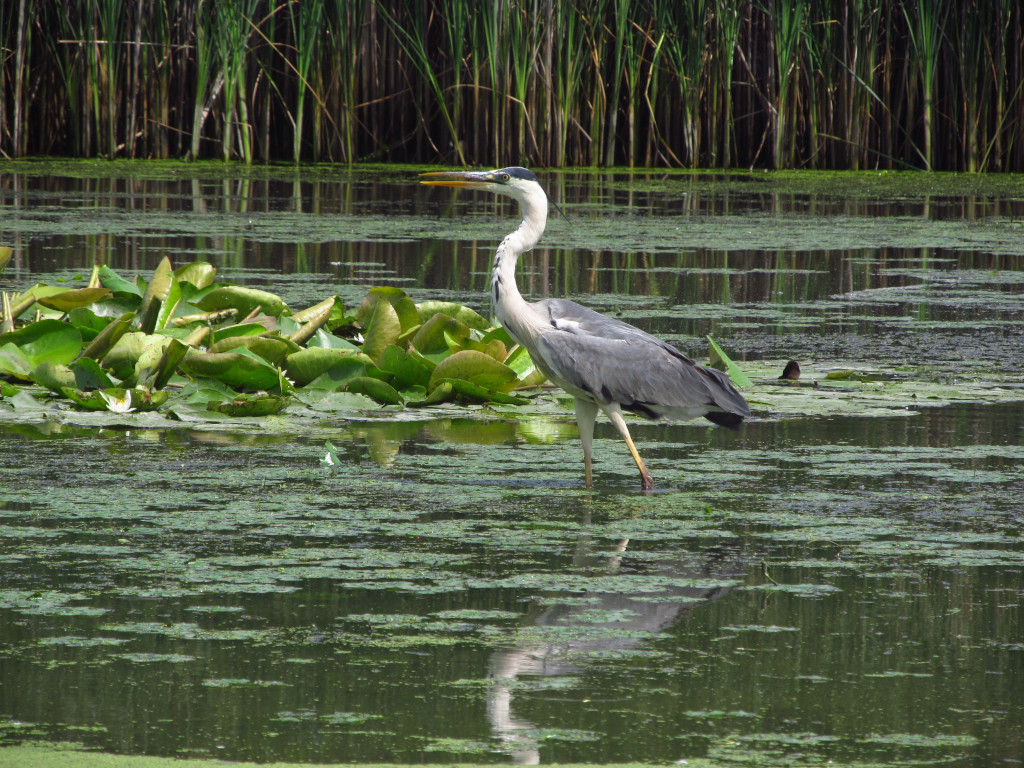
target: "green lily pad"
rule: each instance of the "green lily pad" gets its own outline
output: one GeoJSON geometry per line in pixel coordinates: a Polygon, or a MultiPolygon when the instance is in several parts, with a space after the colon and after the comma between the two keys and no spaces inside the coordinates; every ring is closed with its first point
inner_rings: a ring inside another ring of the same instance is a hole
{"type": "MultiPolygon", "coordinates": [[[[345,357],[353,357],[352,351],[348,350],[320,347],[308,347],[287,355],[284,365],[285,372],[292,381],[299,387],[305,386],[320,376],[345,357]]],[[[361,369],[365,372],[365,366],[361,369]]]]}
{"type": "Polygon", "coordinates": [[[385,349],[379,362],[380,368],[393,376],[393,383],[400,388],[416,386],[426,387],[429,383],[432,369],[398,346],[392,345],[385,349]]]}
{"type": "Polygon", "coordinates": [[[236,350],[241,347],[250,350],[272,364],[276,364],[288,355],[299,351],[300,347],[289,340],[279,337],[257,336],[242,336],[220,339],[207,350],[212,353],[228,352],[236,350]]]}
{"type": "Polygon", "coordinates": [[[127,294],[142,299],[143,293],[136,284],[129,281],[123,278],[107,266],[103,266],[99,268],[98,278],[100,283],[103,287],[107,288],[116,293],[127,294]]]}
{"type": "Polygon", "coordinates": [[[357,350],[360,348],[351,342],[332,333],[327,332],[322,328],[317,330],[306,344],[306,348],[319,347],[334,349],[340,349],[357,350]]]}
{"type": "Polygon", "coordinates": [[[439,382],[429,393],[426,397],[420,400],[412,401],[408,401],[407,405],[411,407],[423,407],[445,403],[454,401],[456,396],[451,380],[444,380],[439,382]]]}
{"type": "Polygon", "coordinates": [[[13,249],[5,246],[0,246],[0,272],[1,274],[10,261],[13,255],[13,249]]]}
{"type": "Polygon", "coordinates": [[[517,378],[515,371],[484,353],[471,350],[465,350],[456,353],[439,363],[431,375],[428,390],[432,390],[442,379],[461,379],[489,390],[506,391],[517,378]]]}
{"type": "Polygon", "coordinates": [[[455,318],[443,313],[437,313],[425,321],[413,337],[411,341],[412,346],[424,355],[435,354],[441,352],[447,353],[449,349],[449,344],[446,337],[457,339],[465,339],[470,337],[470,330],[468,326],[455,318]]]}
{"type": "Polygon", "coordinates": [[[156,327],[157,317],[162,305],[169,298],[172,287],[176,282],[169,258],[165,256],[157,266],[143,296],[138,312],[139,317],[142,318],[142,331],[151,332],[156,327]]]}
{"type": "Polygon", "coordinates": [[[114,384],[102,369],[94,360],[87,358],[80,358],[69,366],[50,362],[43,363],[33,369],[30,374],[33,381],[59,395],[63,394],[64,388],[69,387],[84,390],[112,388],[114,384]]]}
{"type": "Polygon", "coordinates": [[[158,391],[152,392],[143,388],[126,389],[122,388],[110,388],[101,390],[85,391],[76,389],[72,387],[67,387],[62,390],[65,395],[79,406],[87,410],[103,411],[107,410],[126,413],[154,410],[164,404],[170,395],[167,391],[158,391]],[[126,410],[121,411],[117,404],[122,404],[126,410]]]}
{"type": "Polygon", "coordinates": [[[353,354],[342,358],[308,384],[306,388],[336,391],[343,384],[353,378],[366,375],[367,369],[366,362],[353,354]]]}
{"type": "Polygon", "coordinates": [[[187,345],[175,339],[171,338],[166,344],[151,344],[144,349],[135,366],[137,385],[154,389],[162,389],[174,374],[180,361],[190,349],[187,345]]]}
{"type": "Polygon", "coordinates": [[[109,315],[99,316],[89,306],[74,308],[68,311],[65,320],[79,329],[85,342],[90,342],[106,328],[115,319],[109,315]]]}
{"type": "Polygon", "coordinates": [[[296,314],[291,317],[294,322],[302,324],[299,329],[290,334],[289,339],[295,343],[301,345],[309,341],[317,332],[331,318],[335,305],[339,301],[338,296],[334,296],[296,314]]]}
{"type": "Polygon", "coordinates": [[[57,394],[62,394],[62,390],[66,387],[74,388],[76,384],[75,375],[67,365],[59,364],[48,361],[40,364],[33,368],[30,373],[31,380],[57,394]]]}
{"type": "Polygon", "coordinates": [[[67,312],[74,309],[88,306],[110,295],[111,291],[106,287],[67,289],[49,296],[39,297],[38,303],[45,307],[63,312],[67,312]]]}
{"type": "Polygon", "coordinates": [[[493,402],[510,405],[524,405],[530,402],[528,398],[524,398],[487,388],[463,379],[445,379],[445,383],[449,384],[458,399],[465,399],[471,402],[493,402]]]}
{"type": "Polygon", "coordinates": [[[284,301],[275,294],[258,289],[240,286],[219,286],[210,291],[203,293],[201,297],[192,302],[202,311],[215,311],[233,308],[237,309],[239,318],[247,317],[253,310],[258,308],[262,313],[274,317],[279,317],[286,308],[284,301]]]}
{"type": "Polygon", "coordinates": [[[194,262],[181,266],[174,270],[174,274],[179,283],[184,282],[190,283],[198,289],[203,289],[213,284],[217,271],[216,267],[206,262],[194,262]]]}
{"type": "Polygon", "coordinates": [[[390,302],[379,299],[374,307],[364,334],[363,352],[369,356],[375,363],[379,361],[385,349],[396,342],[401,334],[402,330],[400,317],[390,302]]]}
{"type": "Polygon", "coordinates": [[[130,328],[134,313],[125,313],[108,324],[88,345],[82,353],[82,357],[98,360],[105,356],[109,351],[124,335],[130,328]]]}
{"type": "Polygon", "coordinates": [[[81,357],[71,364],[70,368],[75,377],[75,388],[82,390],[112,388],[114,384],[96,361],[90,358],[81,357]]]}
{"type": "Polygon", "coordinates": [[[9,343],[0,346],[0,374],[13,376],[25,380],[29,380],[31,371],[34,367],[31,360],[14,344],[9,343]]]}
{"type": "Polygon", "coordinates": [[[289,398],[281,396],[268,395],[264,393],[250,395],[239,395],[230,401],[208,400],[206,409],[234,417],[257,417],[275,414],[288,405],[289,398]]]}
{"type": "Polygon", "coordinates": [[[128,380],[133,378],[137,375],[136,366],[143,354],[150,347],[156,345],[160,350],[159,354],[163,354],[162,350],[172,341],[171,337],[139,332],[131,332],[124,334],[103,358],[102,363],[103,368],[112,371],[113,375],[122,380],[128,380]]]}
{"type": "Polygon", "coordinates": [[[745,387],[752,386],[752,382],[748,376],[735,364],[717,344],[709,334],[707,337],[710,346],[709,363],[710,367],[727,372],[733,383],[737,386],[745,387]]]}
{"type": "Polygon", "coordinates": [[[522,346],[516,346],[506,358],[503,363],[515,371],[519,381],[519,386],[532,387],[538,386],[546,380],[545,374],[537,368],[527,349],[522,346]]]}
{"type": "Polygon", "coordinates": [[[357,376],[348,380],[344,385],[344,391],[365,395],[384,405],[400,405],[404,403],[404,399],[397,390],[379,379],[368,376],[357,376]]]}
{"type": "Polygon", "coordinates": [[[439,301],[427,301],[416,305],[419,313],[420,322],[424,323],[436,314],[441,313],[452,317],[472,329],[484,331],[489,329],[490,323],[482,316],[470,308],[453,302],[439,301]]]}
{"type": "Polygon", "coordinates": [[[78,329],[68,323],[50,319],[46,319],[28,325],[21,329],[0,335],[0,347],[10,344],[16,346],[33,367],[45,362],[68,363],[78,355],[82,348],[82,337],[78,329]]]}
{"type": "Polygon", "coordinates": [[[368,329],[372,323],[371,319],[376,311],[380,302],[385,301],[393,308],[400,324],[401,333],[420,323],[420,317],[417,307],[402,289],[390,286],[371,288],[366,297],[356,313],[356,321],[363,327],[368,329]]]}
{"type": "Polygon", "coordinates": [[[457,339],[446,334],[446,340],[453,353],[457,351],[466,350],[471,350],[481,352],[491,357],[499,362],[504,362],[508,355],[507,347],[503,341],[496,339],[492,339],[487,342],[478,341],[472,338],[457,339]]]}
{"type": "Polygon", "coordinates": [[[181,369],[187,373],[217,379],[234,388],[244,388],[254,390],[269,390],[279,385],[281,373],[271,364],[248,351],[249,350],[222,353],[196,353],[185,358],[180,365],[181,369]]]}
{"type": "Polygon", "coordinates": [[[161,300],[161,304],[157,313],[155,328],[159,330],[167,328],[178,309],[182,299],[182,291],[180,283],[172,273],[169,277],[170,283],[166,293],[161,300]]]}

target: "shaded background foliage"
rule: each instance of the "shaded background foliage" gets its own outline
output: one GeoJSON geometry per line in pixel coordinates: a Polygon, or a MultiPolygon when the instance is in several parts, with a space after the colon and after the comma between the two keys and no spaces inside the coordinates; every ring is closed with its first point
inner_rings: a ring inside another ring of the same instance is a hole
{"type": "Polygon", "coordinates": [[[8,157],[47,154],[98,157],[219,157],[245,160],[444,162],[460,164],[613,165],[711,167],[912,168],[1024,171],[1023,12],[1016,0],[535,0],[85,0],[72,4],[19,0],[0,4],[0,151],[8,157]]]}

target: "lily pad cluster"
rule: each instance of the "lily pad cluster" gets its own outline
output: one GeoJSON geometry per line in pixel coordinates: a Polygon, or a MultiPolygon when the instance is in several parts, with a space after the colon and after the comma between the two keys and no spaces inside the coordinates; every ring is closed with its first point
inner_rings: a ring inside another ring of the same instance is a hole
{"type": "MultiPolygon", "coordinates": [[[[2,295],[0,330],[0,392],[5,398],[39,386],[79,409],[127,412],[161,408],[215,411],[226,416],[263,416],[277,412],[294,400],[307,407],[332,409],[346,405],[415,407],[447,402],[525,404],[529,400],[514,391],[539,385],[544,379],[526,352],[474,310],[456,303],[437,301],[416,303],[398,287],[373,287],[354,314],[347,314],[338,295],[294,313],[277,294],[256,288],[218,282],[214,265],[198,261],[174,268],[166,257],[146,281],[141,276],[131,281],[105,266],[95,267],[86,287],[37,284],[17,296],[2,295]]],[[[0,249],[0,271],[10,256],[9,249],[0,249]]]]}

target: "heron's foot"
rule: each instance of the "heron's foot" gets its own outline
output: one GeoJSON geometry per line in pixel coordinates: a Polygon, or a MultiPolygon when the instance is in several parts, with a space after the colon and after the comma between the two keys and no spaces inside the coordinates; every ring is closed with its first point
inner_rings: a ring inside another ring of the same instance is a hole
{"type": "Polygon", "coordinates": [[[652,478],[650,474],[645,471],[641,471],[641,488],[644,490],[652,490],[654,487],[654,483],[652,478]]]}

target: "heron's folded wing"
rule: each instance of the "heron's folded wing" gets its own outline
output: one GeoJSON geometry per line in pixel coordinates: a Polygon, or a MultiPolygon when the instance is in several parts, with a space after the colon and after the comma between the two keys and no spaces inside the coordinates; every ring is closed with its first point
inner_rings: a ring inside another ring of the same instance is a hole
{"type": "Polygon", "coordinates": [[[553,329],[540,337],[538,351],[559,384],[585,393],[602,402],[617,402],[624,408],[651,416],[668,415],[680,418],[693,418],[711,409],[721,409],[743,415],[749,413],[749,407],[724,374],[697,365],[664,343],[639,337],[613,338],[553,329]]]}

